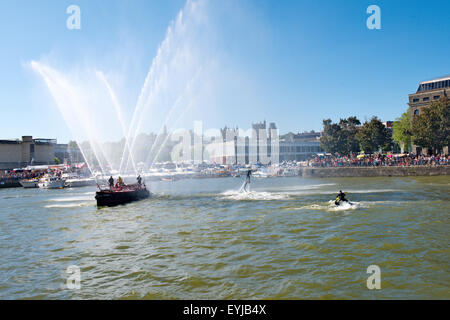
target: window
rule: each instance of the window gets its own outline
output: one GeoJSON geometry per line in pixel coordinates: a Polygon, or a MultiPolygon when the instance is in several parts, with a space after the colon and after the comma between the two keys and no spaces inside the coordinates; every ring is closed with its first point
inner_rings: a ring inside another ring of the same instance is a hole
{"type": "Polygon", "coordinates": [[[417,109],[415,110],[414,111],[414,115],[419,115],[419,110],[417,109]]]}
{"type": "Polygon", "coordinates": [[[414,102],[419,102],[419,99],[418,98],[414,98],[413,101],[414,102]]]}
{"type": "Polygon", "coordinates": [[[424,96],[423,101],[429,101],[429,97],[425,97],[424,96]]]}
{"type": "Polygon", "coordinates": [[[437,94],[435,97],[434,95],[434,100],[436,100],[440,98],[439,94],[438,96],[437,94]]]}
{"type": "Polygon", "coordinates": [[[29,149],[30,147],[30,160],[31,162],[34,158],[35,154],[35,146],[34,144],[30,144],[29,149]]]}

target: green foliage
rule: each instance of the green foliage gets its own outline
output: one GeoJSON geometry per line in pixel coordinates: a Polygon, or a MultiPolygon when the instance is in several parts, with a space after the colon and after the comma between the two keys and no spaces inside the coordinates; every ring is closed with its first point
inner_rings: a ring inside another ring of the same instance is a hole
{"type": "Polygon", "coordinates": [[[333,124],[331,120],[329,119],[323,121],[323,135],[321,138],[321,147],[327,152],[331,153],[348,154],[351,152],[359,152],[359,144],[355,137],[356,133],[358,130],[358,125],[360,125],[360,121],[355,117],[350,117],[346,119],[340,119],[339,123],[333,124]]]}
{"type": "Polygon", "coordinates": [[[386,128],[382,122],[376,117],[373,117],[369,122],[365,122],[362,127],[357,131],[356,137],[359,142],[361,148],[364,152],[369,153],[377,152],[380,148],[385,151],[389,150],[391,145],[392,139],[392,135],[390,130],[386,128]]]}
{"type": "Polygon", "coordinates": [[[70,142],[69,140],[68,147],[70,149],[78,149],[78,145],[76,141],[71,140],[70,142]]]}
{"type": "Polygon", "coordinates": [[[414,143],[422,147],[428,148],[437,151],[441,151],[444,146],[449,146],[450,142],[450,101],[447,97],[443,97],[439,101],[433,102],[429,106],[422,109],[420,114],[414,116],[412,123],[413,139],[414,143]]]}
{"type": "Polygon", "coordinates": [[[341,119],[339,123],[340,126],[343,130],[344,137],[343,138],[346,142],[346,153],[348,154],[351,152],[356,153],[360,151],[360,148],[358,140],[356,139],[356,135],[358,131],[358,126],[362,124],[361,123],[356,117],[350,117],[347,119],[341,119]]]}
{"type": "Polygon", "coordinates": [[[55,156],[54,159],[55,164],[58,165],[61,163],[60,159],[55,156]]]}
{"type": "Polygon", "coordinates": [[[393,140],[399,144],[404,146],[404,148],[409,149],[409,148],[411,144],[411,137],[412,133],[411,128],[410,117],[408,112],[404,112],[393,124],[393,140]]]}

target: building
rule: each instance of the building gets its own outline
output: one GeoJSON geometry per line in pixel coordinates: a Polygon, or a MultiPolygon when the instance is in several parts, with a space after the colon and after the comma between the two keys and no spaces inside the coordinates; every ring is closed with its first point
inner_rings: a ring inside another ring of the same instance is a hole
{"type": "Polygon", "coordinates": [[[319,153],[323,152],[320,145],[320,141],[321,133],[312,131],[311,132],[297,133],[298,134],[291,133],[291,132],[282,136],[279,143],[280,147],[279,146],[280,161],[304,161],[319,153]]]}
{"type": "Polygon", "coordinates": [[[391,130],[393,129],[393,125],[394,121],[385,121],[387,122],[383,122],[383,124],[387,129],[391,129],[391,130]]]}
{"type": "Polygon", "coordinates": [[[54,164],[56,139],[35,139],[31,136],[22,136],[22,140],[0,140],[0,169],[8,170],[29,165],[43,165],[54,164]]]}
{"type": "Polygon", "coordinates": [[[54,156],[62,163],[66,163],[69,161],[70,157],[68,146],[67,144],[55,144],[54,156]]]}
{"type": "MultiPolygon", "coordinates": [[[[214,150],[218,150],[215,157],[210,158],[210,161],[225,164],[253,164],[257,163],[268,164],[265,162],[274,163],[285,161],[303,161],[309,159],[319,153],[323,152],[320,143],[321,132],[290,133],[280,136],[273,137],[272,134],[278,134],[276,123],[269,123],[268,128],[265,121],[252,124],[252,129],[256,134],[256,139],[252,139],[248,136],[240,137],[242,146],[238,148],[237,137],[240,134],[238,128],[231,128],[225,127],[221,131],[223,142],[214,150]],[[266,139],[266,143],[262,143],[262,139],[266,139]],[[234,137],[234,141],[230,140],[229,137],[234,137]]],[[[215,143],[211,143],[212,148],[215,143]]]]}
{"type": "Polygon", "coordinates": [[[277,163],[279,150],[278,145],[279,138],[277,128],[275,123],[269,123],[269,127],[266,126],[266,121],[254,124],[252,124],[251,132],[246,132],[240,131],[238,127],[234,128],[230,128],[226,126],[220,130],[221,135],[218,142],[214,137],[211,141],[205,148],[207,155],[206,159],[210,161],[222,164],[254,164],[259,163],[263,164],[272,163],[277,163]]]}
{"type": "MultiPolygon", "coordinates": [[[[422,108],[429,106],[431,102],[436,101],[443,97],[447,97],[450,92],[450,75],[445,77],[438,78],[426,81],[420,83],[416,93],[409,94],[409,110],[411,121],[414,115],[420,115],[422,108]]],[[[421,147],[413,145],[412,149],[414,153],[422,153],[421,147]]]]}
{"type": "Polygon", "coordinates": [[[419,115],[421,109],[428,106],[433,101],[439,100],[442,97],[447,96],[450,91],[450,76],[438,78],[432,80],[426,81],[420,83],[416,93],[409,95],[409,108],[411,119],[413,115],[419,115]]]}
{"type": "Polygon", "coordinates": [[[85,162],[83,155],[77,144],[73,142],[72,142],[68,144],[55,144],[55,154],[54,156],[62,163],[70,164],[74,163],[78,163],[85,162]]]}

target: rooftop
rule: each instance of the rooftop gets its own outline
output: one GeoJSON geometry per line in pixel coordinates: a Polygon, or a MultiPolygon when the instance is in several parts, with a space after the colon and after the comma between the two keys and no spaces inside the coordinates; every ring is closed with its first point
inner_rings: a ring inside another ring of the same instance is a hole
{"type": "Polygon", "coordinates": [[[446,76],[437,78],[421,82],[419,83],[422,84],[423,84],[435,82],[447,80],[450,80],[450,75],[448,75],[446,76]]]}
{"type": "Polygon", "coordinates": [[[436,90],[444,88],[450,88],[450,75],[448,76],[441,77],[433,79],[421,82],[420,82],[419,86],[417,90],[417,93],[421,92],[426,91],[436,90]]]}

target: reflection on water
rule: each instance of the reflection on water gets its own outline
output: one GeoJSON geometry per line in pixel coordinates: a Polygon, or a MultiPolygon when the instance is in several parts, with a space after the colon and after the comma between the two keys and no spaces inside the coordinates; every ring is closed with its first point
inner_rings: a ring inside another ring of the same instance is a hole
{"type": "Polygon", "coordinates": [[[237,193],[243,181],[238,178],[213,179],[150,183],[154,198],[119,207],[96,209],[93,188],[54,190],[0,189],[0,298],[45,298],[49,299],[124,298],[169,299],[176,298],[199,299],[218,299],[387,298],[450,298],[449,238],[450,186],[447,177],[417,178],[365,178],[319,179],[283,178],[253,179],[250,193],[237,193]],[[81,267],[81,289],[76,291],[65,289],[65,271],[70,264],[81,267]],[[368,290],[366,286],[366,268],[373,263],[381,267],[381,290],[368,290]],[[355,205],[348,208],[335,208],[331,202],[340,188],[355,205]]]}

